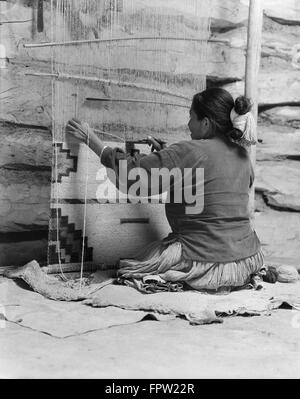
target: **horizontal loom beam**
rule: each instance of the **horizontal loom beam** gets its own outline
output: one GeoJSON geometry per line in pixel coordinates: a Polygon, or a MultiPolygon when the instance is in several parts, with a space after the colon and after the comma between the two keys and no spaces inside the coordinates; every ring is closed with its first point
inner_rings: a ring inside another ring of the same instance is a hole
{"type": "Polygon", "coordinates": [[[206,39],[190,38],[178,37],[156,36],[143,36],[139,37],[127,37],[119,38],[99,39],[79,40],[60,42],[54,42],[34,43],[22,44],[26,48],[33,48],[48,47],[63,46],[83,44],[104,43],[117,42],[137,40],[167,40],[180,41],[199,42],[203,42],[207,41],[208,42],[229,44],[231,42],[227,39],[206,39]]]}
{"type": "Polygon", "coordinates": [[[60,73],[55,73],[33,72],[28,72],[24,75],[29,76],[42,77],[47,78],[66,79],[81,80],[89,82],[102,83],[110,85],[115,85],[121,87],[126,87],[138,89],[148,91],[155,92],[162,95],[168,95],[174,97],[183,99],[190,102],[191,98],[187,96],[169,91],[168,90],[164,90],[154,87],[145,86],[141,84],[137,83],[133,83],[107,79],[89,76],[72,75],[68,74],[60,73]]]}
{"type": "Polygon", "coordinates": [[[86,98],[86,101],[105,102],[126,102],[133,103],[152,104],[163,105],[170,106],[186,108],[189,108],[189,106],[187,105],[172,103],[163,102],[155,101],[151,101],[135,99],[127,99],[107,98],[102,98],[98,97],[100,98],[86,98]]]}
{"type": "Polygon", "coordinates": [[[26,20],[12,20],[0,21],[0,25],[8,24],[23,23],[31,22],[32,20],[33,19],[28,19],[26,20]]]}

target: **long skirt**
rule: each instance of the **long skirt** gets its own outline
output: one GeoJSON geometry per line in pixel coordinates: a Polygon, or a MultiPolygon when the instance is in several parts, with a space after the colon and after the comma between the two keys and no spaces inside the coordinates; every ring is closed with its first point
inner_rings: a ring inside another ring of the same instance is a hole
{"type": "Polygon", "coordinates": [[[264,259],[262,251],[260,251],[254,255],[247,258],[226,263],[202,262],[182,259],[182,245],[178,240],[168,245],[161,241],[157,241],[152,243],[135,257],[135,259],[126,259],[120,260],[118,274],[123,278],[128,278],[141,279],[146,276],[153,275],[158,275],[167,282],[179,282],[184,283],[193,289],[201,291],[206,290],[217,291],[222,288],[229,289],[233,289],[247,285],[250,281],[252,276],[258,273],[264,264],[264,259]]]}

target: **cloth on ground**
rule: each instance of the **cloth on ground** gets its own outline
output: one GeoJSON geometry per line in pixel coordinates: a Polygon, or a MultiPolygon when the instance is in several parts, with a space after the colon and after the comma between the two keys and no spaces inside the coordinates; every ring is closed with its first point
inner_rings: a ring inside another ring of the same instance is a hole
{"type": "Polygon", "coordinates": [[[85,304],[92,305],[89,309],[80,302],[52,301],[35,292],[20,287],[20,281],[16,281],[0,278],[0,302],[4,307],[7,320],[11,321],[36,330],[59,337],[64,337],[83,333],[112,326],[139,322],[150,315],[157,320],[166,320],[181,316],[189,320],[191,324],[202,324],[214,321],[219,322],[221,316],[240,315],[256,315],[263,314],[267,311],[278,308],[284,304],[300,311],[300,281],[292,284],[279,283],[273,284],[263,283],[263,289],[258,291],[252,290],[246,290],[233,292],[228,295],[211,295],[194,291],[180,292],[166,292],[155,294],[145,295],[130,287],[113,285],[109,285],[92,294],[85,304]]]}
{"type": "Polygon", "coordinates": [[[140,322],[151,315],[151,319],[161,321],[176,319],[175,316],[156,314],[146,311],[130,311],[111,306],[101,309],[84,306],[81,302],[54,301],[46,298],[39,294],[25,288],[21,280],[15,281],[8,279],[0,278],[0,302],[5,310],[5,315],[7,322],[12,322],[24,327],[28,328],[59,338],[64,338],[114,326],[120,326],[140,322]]]}
{"type": "Polygon", "coordinates": [[[292,284],[279,283],[275,284],[263,283],[263,288],[260,290],[244,290],[232,292],[228,295],[213,295],[202,293],[196,291],[174,292],[170,293],[166,292],[145,295],[130,287],[117,285],[106,286],[88,299],[84,301],[85,304],[96,307],[100,307],[115,306],[123,309],[136,310],[152,311],[164,314],[173,314],[179,316],[183,316],[194,321],[194,323],[203,324],[203,320],[214,316],[217,322],[217,316],[240,315],[258,315],[268,313],[272,310],[280,307],[283,303],[287,303],[291,308],[300,309],[300,282],[292,284]]]}
{"type": "MultiPolygon", "coordinates": [[[[123,285],[137,289],[140,292],[146,294],[150,294],[162,292],[181,292],[191,290],[187,284],[183,283],[175,283],[167,282],[162,279],[158,276],[153,275],[153,276],[144,277],[143,279],[134,279],[118,278],[115,283],[119,285],[123,285]],[[159,277],[159,281],[155,280],[159,277]]],[[[245,289],[254,289],[258,290],[262,288],[261,282],[264,280],[258,275],[252,277],[249,283],[241,287],[232,288],[230,287],[222,287],[217,290],[199,290],[199,292],[203,292],[213,294],[229,294],[230,292],[245,289]]]]}
{"type": "Polygon", "coordinates": [[[135,279],[117,278],[117,284],[121,285],[125,285],[134,288],[143,293],[148,294],[159,292],[182,292],[184,289],[184,284],[167,282],[158,276],[152,275],[154,276],[147,276],[142,279],[135,279]]]}
{"type": "Polygon", "coordinates": [[[53,276],[50,276],[44,273],[36,261],[32,261],[24,266],[5,272],[3,276],[14,279],[21,279],[27,283],[34,291],[50,299],[61,301],[78,301],[86,298],[93,292],[101,288],[106,284],[110,283],[115,279],[110,279],[109,277],[103,278],[99,283],[99,281],[91,287],[90,284],[90,279],[84,279],[81,289],[79,283],[72,280],[65,282],[59,280],[53,276]]]}

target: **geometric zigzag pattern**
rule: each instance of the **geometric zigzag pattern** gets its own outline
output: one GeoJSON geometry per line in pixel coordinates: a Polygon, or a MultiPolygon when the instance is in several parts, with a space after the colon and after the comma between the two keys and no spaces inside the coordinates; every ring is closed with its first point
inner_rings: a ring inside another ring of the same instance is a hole
{"type": "MultiPolygon", "coordinates": [[[[61,263],[76,263],[81,262],[82,252],[82,230],[75,229],[75,224],[68,221],[68,216],[62,216],[62,212],[61,208],[56,209],[52,208],[51,211],[51,216],[49,230],[48,257],[48,264],[55,264],[59,263],[59,260],[57,244],[57,213],[58,215],[59,236],[60,246],[60,257],[61,263]]],[[[93,248],[88,248],[88,238],[85,236],[84,243],[84,262],[89,262],[93,260],[93,248]]]]}
{"type": "Polygon", "coordinates": [[[60,183],[62,182],[62,178],[63,176],[68,177],[71,172],[77,173],[77,169],[78,157],[76,156],[71,155],[71,153],[69,149],[67,149],[63,148],[64,143],[56,143],[52,145],[54,146],[53,153],[53,171],[56,172],[55,170],[56,156],[57,158],[57,173],[58,171],[57,182],[56,180],[56,176],[53,176],[52,181],[52,183],[60,183]],[[55,153],[57,150],[57,156],[55,153]]]}
{"type": "MultiPolygon", "coordinates": [[[[62,208],[57,208],[55,203],[56,199],[52,197],[51,201],[52,205],[49,224],[48,255],[48,264],[58,264],[60,259],[62,264],[69,263],[76,263],[81,262],[82,254],[82,230],[76,229],[74,223],[69,223],[69,219],[68,216],[62,216],[62,208]],[[57,225],[60,233],[57,236],[57,225]],[[59,249],[57,243],[57,239],[59,239],[59,249]]],[[[53,183],[63,184],[61,178],[69,176],[71,172],[77,173],[78,157],[71,155],[71,150],[64,148],[65,143],[54,143],[53,148],[52,185],[53,183]]],[[[88,248],[88,238],[84,237],[84,262],[88,262],[93,260],[93,248],[88,248]]]]}

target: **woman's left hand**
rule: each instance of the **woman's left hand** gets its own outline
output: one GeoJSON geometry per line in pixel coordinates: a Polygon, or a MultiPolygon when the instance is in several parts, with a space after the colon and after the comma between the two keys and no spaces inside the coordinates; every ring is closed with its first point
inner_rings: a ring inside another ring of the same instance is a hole
{"type": "Polygon", "coordinates": [[[165,148],[166,147],[166,143],[163,141],[159,139],[153,138],[152,136],[148,136],[147,139],[148,145],[153,147],[151,149],[152,152],[157,151],[159,151],[165,148]]]}
{"type": "Polygon", "coordinates": [[[86,122],[82,122],[77,119],[73,118],[67,124],[66,128],[66,132],[71,135],[78,140],[87,144],[88,144],[90,133],[91,128],[89,126],[86,122]]]}

